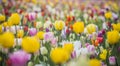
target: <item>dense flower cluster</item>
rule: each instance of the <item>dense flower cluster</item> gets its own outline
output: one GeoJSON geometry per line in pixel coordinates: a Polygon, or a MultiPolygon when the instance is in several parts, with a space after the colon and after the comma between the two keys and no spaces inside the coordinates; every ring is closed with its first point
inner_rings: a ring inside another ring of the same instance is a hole
{"type": "Polygon", "coordinates": [[[120,13],[120,4],[118,4],[119,0],[113,0],[115,1],[109,0],[58,0],[0,0],[0,66],[120,66],[120,13]]]}

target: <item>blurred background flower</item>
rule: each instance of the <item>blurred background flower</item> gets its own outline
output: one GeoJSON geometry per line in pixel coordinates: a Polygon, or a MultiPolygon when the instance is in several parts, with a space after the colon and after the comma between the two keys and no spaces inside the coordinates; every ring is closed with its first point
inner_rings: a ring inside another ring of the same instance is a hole
{"type": "Polygon", "coordinates": [[[30,60],[31,56],[31,55],[21,50],[17,51],[9,55],[10,62],[12,63],[12,66],[26,66],[28,61],[30,60]]]}

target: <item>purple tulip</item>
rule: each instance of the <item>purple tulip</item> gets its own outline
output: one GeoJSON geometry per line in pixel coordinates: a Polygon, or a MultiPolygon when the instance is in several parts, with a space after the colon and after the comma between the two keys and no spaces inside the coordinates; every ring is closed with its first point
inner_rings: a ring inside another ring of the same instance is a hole
{"type": "Polygon", "coordinates": [[[48,32],[44,34],[44,40],[46,41],[50,41],[54,38],[54,34],[52,32],[48,32]]]}
{"type": "Polygon", "coordinates": [[[113,18],[114,20],[118,20],[118,15],[114,13],[112,13],[113,18]]]}
{"type": "Polygon", "coordinates": [[[102,37],[103,36],[102,31],[99,31],[98,33],[98,37],[102,37]]]}
{"type": "Polygon", "coordinates": [[[89,34],[87,39],[90,40],[93,36],[90,34],[89,34]]]}
{"type": "Polygon", "coordinates": [[[57,43],[57,39],[55,38],[54,37],[51,41],[52,46],[53,45],[56,45],[57,43]]]}
{"type": "Polygon", "coordinates": [[[89,53],[91,54],[95,54],[95,49],[94,45],[88,45],[87,48],[89,53]]]}
{"type": "Polygon", "coordinates": [[[36,16],[36,13],[32,12],[34,13],[29,13],[28,16],[28,20],[30,21],[35,20],[36,16]]]}
{"type": "Polygon", "coordinates": [[[85,45],[86,47],[90,45],[91,44],[87,43],[85,45]]]}
{"type": "Polygon", "coordinates": [[[116,61],[114,56],[110,56],[112,57],[109,57],[109,61],[110,65],[115,65],[116,61]]]}
{"type": "Polygon", "coordinates": [[[9,59],[11,60],[12,66],[26,66],[28,61],[30,60],[31,55],[26,53],[27,52],[25,52],[21,50],[17,51],[9,55],[9,59]]]}
{"type": "Polygon", "coordinates": [[[102,10],[101,8],[100,13],[102,15],[106,14],[105,13],[105,10],[102,10]]]}
{"type": "Polygon", "coordinates": [[[49,30],[50,29],[46,28],[46,32],[49,32],[49,30]]]}
{"type": "Polygon", "coordinates": [[[31,28],[29,31],[29,35],[32,36],[36,35],[37,31],[37,29],[35,28],[31,28]]]}
{"type": "Polygon", "coordinates": [[[102,62],[102,66],[108,66],[103,62],[102,62]]]}

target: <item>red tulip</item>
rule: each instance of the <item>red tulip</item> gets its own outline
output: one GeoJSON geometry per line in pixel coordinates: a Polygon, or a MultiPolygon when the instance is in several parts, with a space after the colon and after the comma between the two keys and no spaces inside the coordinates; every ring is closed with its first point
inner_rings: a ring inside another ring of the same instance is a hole
{"type": "Polygon", "coordinates": [[[103,42],[103,37],[97,37],[98,42],[101,43],[103,42]]]}
{"type": "Polygon", "coordinates": [[[73,20],[71,16],[67,16],[67,21],[69,22],[73,20]]]}
{"type": "Polygon", "coordinates": [[[66,29],[66,33],[69,34],[70,34],[70,30],[69,29],[70,28],[66,29]]]}
{"type": "Polygon", "coordinates": [[[25,26],[24,29],[24,31],[28,31],[28,26],[25,26]]]}

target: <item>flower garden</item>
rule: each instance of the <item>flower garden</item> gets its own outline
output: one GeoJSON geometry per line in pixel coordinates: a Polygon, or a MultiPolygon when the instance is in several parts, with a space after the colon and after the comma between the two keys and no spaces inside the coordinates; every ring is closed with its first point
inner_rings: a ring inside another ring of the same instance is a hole
{"type": "Polygon", "coordinates": [[[120,66],[120,6],[120,1],[118,0],[66,0],[0,0],[0,66],[120,66]]]}

